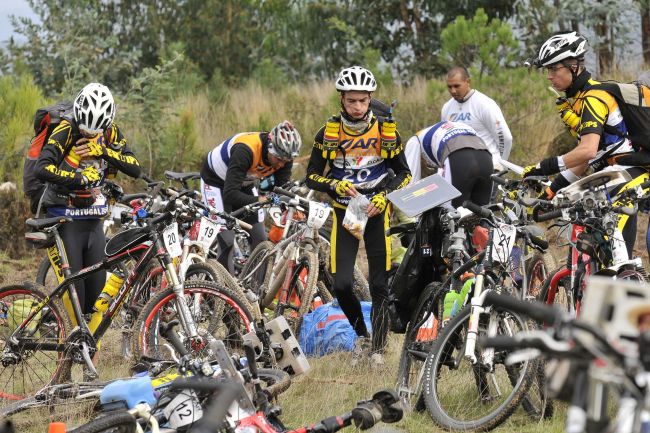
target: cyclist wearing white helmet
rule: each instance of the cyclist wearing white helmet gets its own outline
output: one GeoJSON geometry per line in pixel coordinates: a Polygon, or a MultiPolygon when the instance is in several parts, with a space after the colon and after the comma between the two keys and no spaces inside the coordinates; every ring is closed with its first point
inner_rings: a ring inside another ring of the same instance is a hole
{"type": "MultiPolygon", "coordinates": [[[[640,183],[641,176],[647,177],[647,171],[639,167],[633,167],[633,148],[627,136],[627,129],[619,106],[613,95],[598,87],[599,82],[592,79],[589,71],[585,68],[584,57],[587,50],[587,40],[576,31],[555,34],[542,44],[535,60],[531,63],[538,68],[546,68],[547,77],[554,89],[565,92],[565,96],[557,98],[556,105],[561,118],[578,142],[576,147],[564,155],[548,157],[537,164],[525,167],[523,177],[537,175],[551,175],[559,173],[552,182],[551,186],[542,194],[542,198],[551,199],[557,191],[577,180],[590,167],[596,171],[609,169],[616,165],[625,167],[635,182],[640,183]]],[[[626,222],[622,233],[631,256],[636,232],[636,216],[628,218],[625,214],[626,222]]]]}
{"type": "MultiPolygon", "coordinates": [[[[221,143],[208,153],[201,170],[201,186],[204,202],[221,211],[231,212],[249,204],[266,200],[265,196],[259,196],[254,184],[256,180],[266,179],[277,185],[283,185],[290,180],[294,157],[298,156],[302,141],[297,129],[290,122],[285,120],[277,125],[269,132],[245,132],[236,134],[221,143]]],[[[221,232],[218,238],[221,253],[218,259],[228,270],[233,271],[233,256],[234,235],[231,231],[221,232]]],[[[267,238],[263,223],[263,210],[257,216],[246,220],[254,226],[251,232],[252,248],[267,238]]]]}
{"type": "MultiPolygon", "coordinates": [[[[113,122],[116,110],[113,96],[107,87],[98,83],[90,83],[83,88],[74,100],[72,116],[65,115],[49,136],[36,163],[35,175],[47,184],[38,208],[46,210],[47,216],[70,216],[73,222],[62,225],[59,229],[73,273],[87,266],[100,262],[104,257],[105,238],[100,220],[109,213],[107,201],[100,188],[106,179],[114,177],[119,170],[133,177],[139,177],[141,170],[138,162],[117,125],[113,122]]],[[[91,313],[96,299],[99,295],[106,280],[105,272],[98,272],[75,284],[81,305],[84,313],[91,313]]]]}
{"type": "Polygon", "coordinates": [[[334,220],[331,238],[331,269],[334,276],[333,288],[340,305],[358,336],[353,359],[355,365],[370,348],[370,360],[375,365],[382,365],[388,329],[388,291],[387,280],[390,267],[390,239],[384,235],[389,225],[390,213],[386,198],[386,193],[409,184],[410,172],[401,147],[401,142],[394,120],[376,117],[370,108],[371,97],[377,86],[373,73],[359,66],[342,69],[335,83],[335,87],[340,93],[341,113],[329,119],[316,135],[314,145],[307,170],[307,186],[315,190],[326,192],[333,198],[334,220]],[[366,212],[369,218],[363,235],[369,264],[369,284],[373,303],[371,317],[373,333],[371,342],[362,314],[360,302],[353,293],[353,270],[360,241],[341,225],[349,199],[360,193],[367,195],[371,202],[366,212]],[[395,176],[389,176],[389,169],[393,172],[395,176]]]}

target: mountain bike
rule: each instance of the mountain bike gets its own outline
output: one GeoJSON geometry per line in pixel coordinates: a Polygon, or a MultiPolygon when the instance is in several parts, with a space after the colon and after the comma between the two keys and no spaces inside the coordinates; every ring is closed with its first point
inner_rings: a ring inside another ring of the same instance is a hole
{"type": "Polygon", "coordinates": [[[110,326],[130,291],[139,290],[146,276],[146,270],[151,260],[157,260],[171,283],[170,288],[158,295],[148,312],[163,302],[175,312],[174,316],[181,322],[186,343],[195,350],[205,347],[205,331],[224,337],[247,333],[252,318],[241,295],[207,281],[200,281],[183,284],[179,281],[172,258],[180,247],[176,222],[171,224],[184,198],[179,194],[178,198],[171,201],[166,210],[150,219],[148,226],[122,232],[107,243],[105,260],[73,274],[69,269],[64,247],[58,232],[58,226],[72,220],[64,217],[27,220],[26,224],[36,232],[26,234],[33,239],[37,238],[46,247],[55,243],[60,252],[65,280],[49,293],[33,283],[15,284],[0,288],[0,347],[2,351],[0,357],[0,397],[3,401],[20,399],[33,395],[46,386],[70,379],[74,365],[83,365],[91,376],[98,377],[91,358],[98,351],[98,342],[110,326]],[[112,270],[121,269],[125,277],[114,296],[106,296],[105,312],[96,311],[90,322],[86,321],[81,309],[74,284],[88,275],[102,269],[112,270]],[[129,269],[121,264],[134,259],[136,265],[129,269]],[[234,327],[242,326],[244,330],[233,334],[234,327]],[[228,327],[224,326],[223,316],[229,316],[228,327]],[[201,324],[210,317],[210,327],[201,324]],[[67,297],[70,308],[63,307],[67,297]],[[93,329],[89,329],[89,323],[93,323],[93,329]]]}
{"type": "Polygon", "coordinates": [[[646,281],[647,275],[640,258],[630,258],[621,232],[628,216],[637,212],[637,202],[645,198],[647,194],[645,190],[650,187],[650,181],[640,182],[636,185],[628,185],[630,178],[623,170],[595,173],[559,191],[551,203],[543,203],[547,210],[543,212],[539,206],[535,216],[538,221],[558,219],[556,225],[570,229],[568,262],[549,275],[543,284],[539,299],[548,304],[561,303],[567,311],[579,316],[587,280],[588,275],[607,275],[615,278],[646,281]],[[612,197],[609,191],[622,185],[627,186],[612,197]]]}
{"type": "Polygon", "coordinates": [[[485,249],[455,269],[449,279],[453,281],[474,268],[474,280],[469,288],[468,305],[462,307],[440,331],[429,352],[422,373],[424,403],[435,424],[447,430],[490,430],[505,421],[524,399],[537,369],[537,361],[531,360],[510,364],[505,363],[507,353],[481,348],[475,344],[479,335],[512,335],[521,330],[526,330],[536,325],[506,308],[484,306],[484,294],[493,291],[521,298],[522,294],[514,285],[505,283],[510,276],[511,254],[516,238],[533,239],[525,228],[499,221],[490,210],[465,201],[464,206],[480,217],[483,223],[489,226],[488,240],[485,249]]]}

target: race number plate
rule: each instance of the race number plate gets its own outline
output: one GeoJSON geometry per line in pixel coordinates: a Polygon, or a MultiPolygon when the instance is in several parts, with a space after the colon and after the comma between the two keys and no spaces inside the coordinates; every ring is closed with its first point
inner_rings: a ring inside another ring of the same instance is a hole
{"type": "Polygon", "coordinates": [[[172,258],[180,256],[182,253],[182,249],[178,230],[178,226],[177,222],[175,222],[164,229],[163,235],[165,247],[172,258]]]}

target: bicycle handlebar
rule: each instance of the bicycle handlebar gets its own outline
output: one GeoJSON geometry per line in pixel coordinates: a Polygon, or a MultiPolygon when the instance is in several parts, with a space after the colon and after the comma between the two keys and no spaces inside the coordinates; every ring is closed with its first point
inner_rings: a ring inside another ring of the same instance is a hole
{"type": "Polygon", "coordinates": [[[483,218],[489,218],[494,214],[490,210],[476,204],[468,200],[467,200],[463,202],[462,206],[471,211],[475,214],[483,218]]]}
{"type": "Polygon", "coordinates": [[[484,302],[487,304],[504,307],[504,308],[531,318],[539,322],[545,322],[552,325],[560,321],[562,316],[561,312],[556,308],[536,302],[523,301],[514,297],[506,295],[502,295],[492,292],[487,292],[484,302]]]}

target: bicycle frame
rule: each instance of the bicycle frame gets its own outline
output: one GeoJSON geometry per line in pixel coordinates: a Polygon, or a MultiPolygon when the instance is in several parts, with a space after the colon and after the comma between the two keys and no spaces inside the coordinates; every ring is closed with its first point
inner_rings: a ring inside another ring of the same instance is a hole
{"type": "MultiPolygon", "coordinates": [[[[147,240],[136,246],[113,256],[108,257],[100,263],[82,269],[74,274],[70,271],[64,246],[57,229],[53,228],[57,248],[61,255],[62,269],[65,279],[31,311],[27,318],[14,330],[10,339],[27,349],[37,349],[61,352],[65,350],[66,343],[38,343],[21,340],[15,337],[22,332],[35,316],[39,314],[52,298],[62,297],[66,292],[72,301],[73,317],[81,328],[84,334],[91,335],[96,343],[104,335],[129,292],[143,279],[147,276],[146,267],[154,257],[158,257],[168,281],[174,282],[174,287],[180,287],[180,292],[182,296],[182,285],[179,283],[175,268],[169,256],[161,239],[161,235],[155,232],[153,236],[153,241],[147,240]],[[91,331],[83,318],[74,283],[84,279],[89,275],[104,269],[111,269],[116,265],[129,259],[134,254],[141,254],[140,258],[134,267],[127,276],[124,282],[110,304],[96,330],[91,331]]],[[[182,325],[191,325],[191,329],[195,328],[193,323],[185,323],[182,325]]],[[[181,319],[187,319],[181,314],[181,319]]],[[[187,316],[192,320],[188,312],[187,316]]]]}

